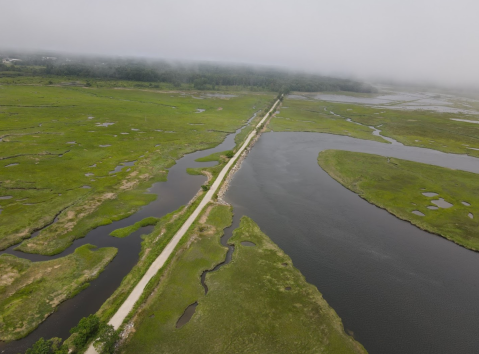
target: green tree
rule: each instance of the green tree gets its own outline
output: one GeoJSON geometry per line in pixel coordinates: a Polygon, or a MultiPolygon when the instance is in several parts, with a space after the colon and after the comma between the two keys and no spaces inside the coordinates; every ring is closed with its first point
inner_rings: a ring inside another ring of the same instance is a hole
{"type": "Polygon", "coordinates": [[[207,80],[203,78],[199,78],[194,80],[193,85],[195,89],[202,90],[206,89],[207,81],[207,80]]]}
{"type": "Polygon", "coordinates": [[[112,325],[103,325],[100,331],[99,338],[95,341],[94,346],[100,354],[114,354],[115,346],[119,339],[120,338],[119,331],[115,331],[112,325]]]}
{"type": "Polygon", "coordinates": [[[30,348],[24,354],[67,354],[68,350],[67,346],[61,344],[63,339],[59,338],[53,338],[49,340],[46,340],[42,337],[30,348]]]}
{"type": "Polygon", "coordinates": [[[92,314],[87,317],[82,318],[77,326],[71,329],[70,332],[72,334],[76,334],[73,340],[73,344],[78,348],[82,348],[86,344],[97,334],[100,327],[100,321],[97,316],[92,314]]]}

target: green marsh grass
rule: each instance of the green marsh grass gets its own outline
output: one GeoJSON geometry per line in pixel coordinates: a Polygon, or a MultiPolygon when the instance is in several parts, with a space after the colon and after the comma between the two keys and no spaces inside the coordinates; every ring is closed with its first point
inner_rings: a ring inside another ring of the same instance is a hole
{"type": "Polygon", "coordinates": [[[128,236],[139,229],[143,227],[152,225],[156,225],[160,219],[155,217],[148,217],[139,221],[132,225],[123,228],[117,229],[111,232],[110,235],[116,237],[122,238],[128,236]]]}
{"type": "Polygon", "coordinates": [[[179,158],[187,153],[216,146],[228,134],[244,124],[258,108],[264,106],[273,98],[272,94],[235,93],[236,97],[225,99],[207,96],[196,92],[164,92],[131,88],[127,89],[45,86],[5,85],[0,87],[0,170],[0,197],[13,197],[9,199],[0,199],[1,216],[0,227],[0,249],[25,241],[19,247],[20,251],[50,255],[59,253],[71,244],[74,239],[82,237],[91,229],[131,215],[137,209],[157,197],[144,192],[152,183],[167,180],[167,169],[179,158]],[[31,233],[49,224],[62,209],[57,223],[43,230],[37,238],[29,240],[31,233]],[[111,173],[117,165],[136,160],[134,165],[116,173],[111,173]],[[201,113],[196,113],[197,108],[206,109],[201,113]],[[101,126],[105,123],[115,123],[108,126],[101,126]],[[13,163],[18,165],[5,167],[13,163]]]}
{"type": "Polygon", "coordinates": [[[87,283],[98,276],[104,268],[116,255],[117,249],[112,247],[96,249],[94,246],[86,244],[78,248],[70,255],[53,260],[40,262],[32,262],[12,255],[4,254],[0,256],[0,340],[7,341],[22,338],[32,331],[50,314],[55,311],[60,303],[74,296],[90,284],[87,283]]]}
{"type": "Polygon", "coordinates": [[[268,126],[269,130],[274,132],[289,131],[315,132],[349,136],[356,138],[371,140],[387,143],[383,138],[372,135],[372,130],[367,127],[354,124],[348,122],[343,118],[335,116],[329,112],[329,102],[315,101],[308,101],[289,99],[284,99],[282,107],[279,114],[272,118],[268,126]]]}
{"type": "Polygon", "coordinates": [[[194,231],[189,235],[189,247],[183,251],[164,275],[162,282],[149,298],[135,320],[135,331],[127,343],[119,349],[121,353],[156,353],[159,349],[164,353],[246,353],[290,353],[294,352],[309,353],[365,353],[364,348],[351,337],[344,333],[341,320],[329,306],[315,287],[307,283],[299,271],[292,266],[291,259],[268,238],[251,219],[244,217],[230,241],[235,245],[232,262],[205,277],[209,291],[206,296],[199,280],[202,272],[223,261],[227,249],[218,243],[223,228],[231,223],[231,210],[226,206],[214,205],[204,224],[199,223],[194,231]],[[195,313],[190,321],[179,330],[175,324],[187,306],[198,301],[195,313]],[[249,247],[241,245],[242,240],[253,242],[257,246],[249,247]]]}
{"type": "Polygon", "coordinates": [[[398,159],[369,154],[335,150],[326,150],[319,154],[318,163],[328,174],[347,188],[355,192],[371,203],[387,210],[394,215],[415,225],[425,230],[442,236],[460,245],[479,252],[479,184],[477,174],[398,159]],[[454,206],[447,208],[439,208],[433,211],[427,207],[437,207],[432,201],[442,198],[454,206]],[[429,197],[422,194],[428,192],[437,193],[437,196],[429,197]],[[426,216],[414,215],[412,211],[419,211],[426,216]],[[474,216],[471,220],[469,213],[474,216]],[[463,201],[471,205],[466,206],[463,201]]]}
{"type": "MultiPolygon", "coordinates": [[[[449,153],[464,154],[479,157],[479,144],[479,125],[451,120],[451,118],[473,120],[477,120],[478,116],[469,115],[460,113],[446,113],[424,110],[402,110],[398,108],[375,107],[364,105],[313,100],[302,100],[287,98],[282,105],[288,108],[283,108],[278,116],[272,119],[269,128],[274,131],[296,131],[317,132],[349,136],[357,138],[389,143],[380,137],[372,135],[372,130],[367,126],[373,126],[382,131],[381,135],[392,138],[405,145],[433,149],[449,153]],[[355,122],[362,124],[363,126],[347,122],[348,118],[355,122]]],[[[348,94],[352,96],[368,96],[363,94],[348,94]]]]}

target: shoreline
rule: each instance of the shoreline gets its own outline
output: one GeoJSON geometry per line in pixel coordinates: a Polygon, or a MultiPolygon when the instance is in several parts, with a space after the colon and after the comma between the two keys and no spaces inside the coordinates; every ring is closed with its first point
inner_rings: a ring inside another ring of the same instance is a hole
{"type": "MultiPolygon", "coordinates": [[[[230,170],[224,180],[219,190],[217,199],[219,204],[231,205],[224,200],[224,196],[228,190],[231,182],[235,174],[241,167],[242,163],[261,136],[266,130],[267,126],[271,120],[277,113],[275,112],[269,116],[267,120],[265,120],[264,124],[261,130],[257,132],[246,149],[242,153],[238,158],[236,163],[234,165],[230,170]]],[[[282,105],[282,101],[280,101],[278,105],[274,104],[272,108],[276,108],[277,111],[282,105]]],[[[261,121],[260,123],[257,125],[261,125],[261,121]]]]}

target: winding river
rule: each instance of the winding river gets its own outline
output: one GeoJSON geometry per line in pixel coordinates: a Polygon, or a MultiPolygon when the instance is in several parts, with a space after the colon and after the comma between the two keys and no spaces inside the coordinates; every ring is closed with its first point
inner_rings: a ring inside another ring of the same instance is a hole
{"type": "Polygon", "coordinates": [[[345,329],[364,345],[371,354],[477,353],[479,349],[479,255],[438,236],[427,233],[410,224],[367,202],[338,183],[317,165],[318,152],[327,149],[339,149],[377,154],[479,173],[479,159],[462,155],[446,154],[438,151],[357,139],[343,136],[313,133],[267,133],[262,135],[232,180],[225,198],[234,208],[236,225],[242,214],[251,217],[290,257],[309,282],[315,285],[342,319],[345,329]]]}
{"type": "MultiPolygon", "coordinates": [[[[161,217],[188,203],[195,195],[206,180],[206,176],[198,175],[190,175],[186,173],[186,168],[207,167],[217,165],[216,161],[199,163],[194,160],[214,153],[233,149],[235,145],[235,137],[247,124],[234,132],[228,135],[223,142],[214,148],[188,154],[176,161],[176,164],[169,169],[167,182],[154,183],[148,192],[159,196],[156,200],[143,207],[137,212],[129,217],[95,229],[91,231],[83,238],[75,240],[67,250],[55,256],[45,256],[14,251],[15,245],[1,252],[11,254],[34,261],[42,261],[63,257],[73,252],[79,246],[90,243],[98,247],[118,247],[118,254],[99,276],[98,278],[90,282],[90,286],[71,299],[62,303],[55,312],[46,319],[38,328],[25,338],[7,343],[0,342],[0,353],[15,354],[22,353],[41,337],[47,338],[58,337],[65,339],[69,337],[69,330],[78,324],[80,319],[96,312],[118,287],[123,279],[138,261],[141,245],[141,235],[152,232],[153,226],[148,226],[140,229],[126,238],[116,238],[109,235],[113,230],[131,225],[149,216],[161,217]]],[[[248,124],[256,117],[256,113],[248,120],[248,124]]]]}

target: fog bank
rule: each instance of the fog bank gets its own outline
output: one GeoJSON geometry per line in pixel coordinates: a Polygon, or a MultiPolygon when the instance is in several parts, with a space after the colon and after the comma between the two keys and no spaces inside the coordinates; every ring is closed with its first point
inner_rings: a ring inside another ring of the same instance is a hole
{"type": "Polygon", "coordinates": [[[426,81],[434,83],[457,85],[477,85],[479,81],[479,42],[477,38],[479,26],[476,15],[479,11],[479,2],[470,0],[445,1],[441,0],[372,0],[298,1],[246,0],[239,2],[212,0],[197,1],[101,0],[66,1],[62,0],[26,0],[18,2],[4,2],[0,16],[0,48],[56,50],[65,52],[155,57],[170,59],[203,60],[279,66],[331,75],[350,76],[361,79],[375,78],[408,81],[426,81]]]}

